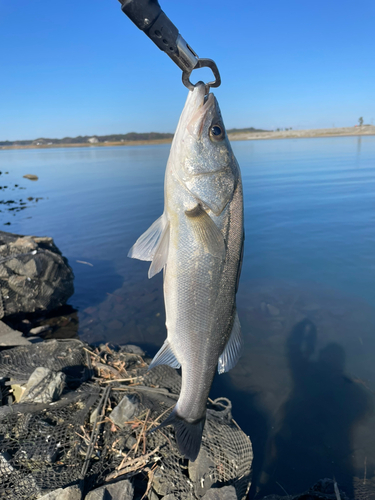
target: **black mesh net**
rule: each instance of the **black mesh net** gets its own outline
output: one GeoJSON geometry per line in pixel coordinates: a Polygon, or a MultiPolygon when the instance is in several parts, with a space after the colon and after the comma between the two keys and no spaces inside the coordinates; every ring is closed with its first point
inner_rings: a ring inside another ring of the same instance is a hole
{"type": "Polygon", "coordinates": [[[180,377],[176,371],[166,366],[159,366],[149,372],[141,356],[107,347],[94,350],[78,341],[72,342],[53,341],[10,349],[0,353],[0,374],[3,378],[3,388],[14,376],[23,380],[37,367],[53,368],[68,373],[73,368],[81,367],[80,373],[94,373],[93,382],[77,383],[78,377],[67,378],[67,387],[59,400],[48,404],[36,404],[14,403],[0,408],[0,496],[12,499],[36,499],[57,488],[79,483],[86,492],[120,478],[131,478],[139,494],[156,494],[162,496],[173,492],[176,499],[201,498],[211,486],[234,485],[238,498],[245,498],[249,486],[252,457],[251,442],[232,419],[230,402],[225,399],[210,402],[201,450],[196,462],[191,463],[179,454],[172,426],[150,433],[169,413],[177,401],[181,383],[180,377]],[[124,413],[119,413],[120,406],[125,408],[124,413]]]}

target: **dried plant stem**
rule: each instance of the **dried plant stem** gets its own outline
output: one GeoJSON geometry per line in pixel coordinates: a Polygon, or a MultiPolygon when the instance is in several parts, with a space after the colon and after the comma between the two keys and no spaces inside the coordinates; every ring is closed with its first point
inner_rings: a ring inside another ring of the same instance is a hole
{"type": "Polygon", "coordinates": [[[110,474],[105,478],[105,483],[120,476],[138,470],[142,466],[146,464],[151,456],[158,452],[161,446],[157,446],[156,448],[147,454],[137,458],[127,461],[125,467],[121,470],[119,470],[110,474]]]}

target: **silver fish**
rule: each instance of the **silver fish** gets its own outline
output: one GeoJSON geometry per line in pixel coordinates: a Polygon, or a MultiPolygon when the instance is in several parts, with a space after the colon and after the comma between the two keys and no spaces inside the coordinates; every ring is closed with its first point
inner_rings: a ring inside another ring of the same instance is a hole
{"type": "Polygon", "coordinates": [[[207,399],[216,370],[220,373],[230,370],[239,358],[241,346],[241,329],[236,309],[235,298],[240,274],[244,240],[243,219],[243,198],[240,171],[227,137],[217,101],[211,92],[206,98],[204,84],[199,84],[189,94],[178,124],[167,165],[165,179],[165,205],[163,214],[137,241],[128,253],[129,257],[152,261],[148,274],[149,279],[164,268],[164,295],[166,314],[167,339],[151,363],[150,368],[163,363],[182,370],[182,389],[177,403],[171,414],[160,426],[174,424],[177,442],[182,454],[194,462],[199,453],[206,416],[207,399]]]}

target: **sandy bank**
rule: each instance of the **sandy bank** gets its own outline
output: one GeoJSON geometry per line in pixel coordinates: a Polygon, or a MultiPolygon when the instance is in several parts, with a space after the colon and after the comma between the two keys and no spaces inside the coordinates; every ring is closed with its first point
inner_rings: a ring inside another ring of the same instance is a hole
{"type": "Polygon", "coordinates": [[[375,126],[369,125],[365,125],[361,127],[326,128],[322,129],[290,130],[286,131],[257,132],[253,133],[241,133],[229,134],[229,139],[233,141],[246,140],[254,140],[277,139],[300,138],[328,137],[343,136],[352,136],[375,135],[375,126]]]}

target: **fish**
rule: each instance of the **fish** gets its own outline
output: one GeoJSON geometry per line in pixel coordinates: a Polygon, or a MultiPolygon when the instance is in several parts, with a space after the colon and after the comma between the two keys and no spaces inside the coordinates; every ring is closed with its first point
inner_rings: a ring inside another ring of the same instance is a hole
{"type": "Polygon", "coordinates": [[[149,278],[163,270],[163,287],[166,316],[167,339],[150,364],[150,369],[158,365],[165,364],[177,369],[181,367],[182,383],[178,401],[171,413],[158,428],[168,425],[174,425],[177,444],[182,455],[194,462],[199,453],[206,416],[207,401],[216,370],[221,374],[234,367],[240,356],[242,341],[241,328],[236,307],[236,295],[241,271],[244,243],[243,195],[240,169],[229,142],[217,100],[210,91],[206,96],[206,86],[201,81],[189,93],[174,136],[166,169],[164,188],[164,212],[135,243],[128,253],[129,257],[151,262],[148,274],[149,278]]]}

